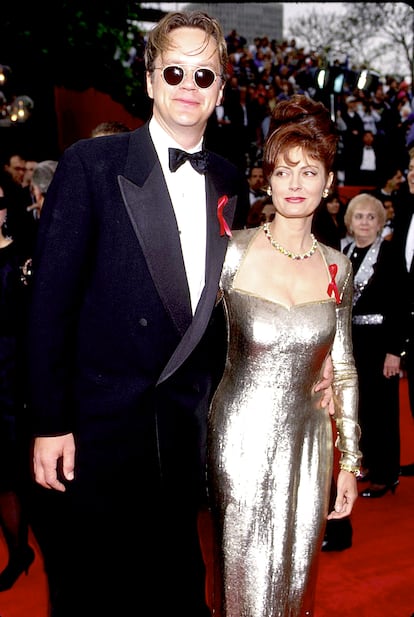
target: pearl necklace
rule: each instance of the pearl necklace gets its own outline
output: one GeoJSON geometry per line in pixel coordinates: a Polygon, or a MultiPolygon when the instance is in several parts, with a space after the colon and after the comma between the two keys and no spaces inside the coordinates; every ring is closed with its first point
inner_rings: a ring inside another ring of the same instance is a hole
{"type": "Polygon", "coordinates": [[[273,239],[269,229],[269,223],[265,223],[263,226],[263,230],[266,236],[271,244],[276,250],[285,255],[291,259],[296,260],[301,260],[309,258],[314,254],[318,246],[318,242],[313,234],[310,234],[312,241],[312,245],[310,249],[306,252],[301,254],[299,253],[295,253],[286,249],[273,239]]]}

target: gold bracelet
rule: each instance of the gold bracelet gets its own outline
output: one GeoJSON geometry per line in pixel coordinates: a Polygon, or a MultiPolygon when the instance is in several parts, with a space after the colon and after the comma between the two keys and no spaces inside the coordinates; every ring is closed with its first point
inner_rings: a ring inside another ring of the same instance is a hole
{"type": "Polygon", "coordinates": [[[339,463],[340,470],[352,473],[356,476],[354,477],[358,477],[360,473],[360,467],[344,464],[339,463]]]}

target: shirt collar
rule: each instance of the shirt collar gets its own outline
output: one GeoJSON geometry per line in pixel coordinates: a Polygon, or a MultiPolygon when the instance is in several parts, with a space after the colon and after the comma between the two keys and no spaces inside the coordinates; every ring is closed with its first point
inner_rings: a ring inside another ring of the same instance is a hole
{"type": "MultiPolygon", "coordinates": [[[[149,132],[162,167],[169,169],[168,154],[168,148],[178,148],[183,150],[183,147],[179,144],[164,130],[156,119],[152,117],[149,123],[149,132]]],[[[203,139],[201,139],[199,143],[193,148],[185,150],[192,153],[202,149],[203,139]]]]}

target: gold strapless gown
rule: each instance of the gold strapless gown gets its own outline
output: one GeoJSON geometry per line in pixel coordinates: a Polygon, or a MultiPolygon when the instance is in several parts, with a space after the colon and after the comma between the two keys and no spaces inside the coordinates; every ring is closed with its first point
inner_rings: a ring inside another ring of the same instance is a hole
{"type": "Polygon", "coordinates": [[[352,287],[349,264],[341,253],[321,246],[327,265],[335,261],[339,268],[336,280],[339,291],[346,287],[339,309],[333,299],[296,305],[290,308],[233,288],[233,281],[255,229],[233,233],[222,275],[222,286],[227,315],[229,347],[225,372],[212,403],[209,420],[209,455],[208,467],[213,516],[218,533],[222,590],[215,595],[224,597],[223,605],[214,607],[214,614],[223,617],[299,617],[312,615],[318,560],[326,522],[333,464],[333,445],[332,426],[328,411],[317,406],[321,395],[312,392],[319,379],[324,359],[332,351],[334,366],[337,426],[341,437],[342,462],[357,466],[360,454],[358,448],[359,427],[356,423],[357,381],[350,343],[350,318],[352,287]]]}

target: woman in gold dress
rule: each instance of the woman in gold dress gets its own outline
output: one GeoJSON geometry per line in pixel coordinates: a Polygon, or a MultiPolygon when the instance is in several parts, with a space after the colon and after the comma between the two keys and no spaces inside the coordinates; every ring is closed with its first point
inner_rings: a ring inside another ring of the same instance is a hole
{"type": "Polygon", "coordinates": [[[221,286],[228,326],[228,350],[224,375],[213,399],[209,419],[209,447],[208,470],[213,514],[217,536],[221,587],[214,613],[223,617],[303,617],[313,615],[317,564],[327,520],[349,516],[357,496],[356,476],[360,463],[359,441],[360,431],[357,422],[357,378],[351,345],[352,273],[350,261],[339,251],[318,243],[311,233],[312,215],[332,184],[337,138],[327,108],[299,94],[277,105],[273,113],[273,126],[264,151],[264,168],[276,210],[275,220],[261,227],[233,232],[221,277],[221,286]],[[333,360],[336,440],[340,455],[336,502],[332,512],[327,512],[333,467],[333,446],[332,423],[327,409],[321,409],[314,387],[321,375],[323,363],[330,353],[333,360]]]}

